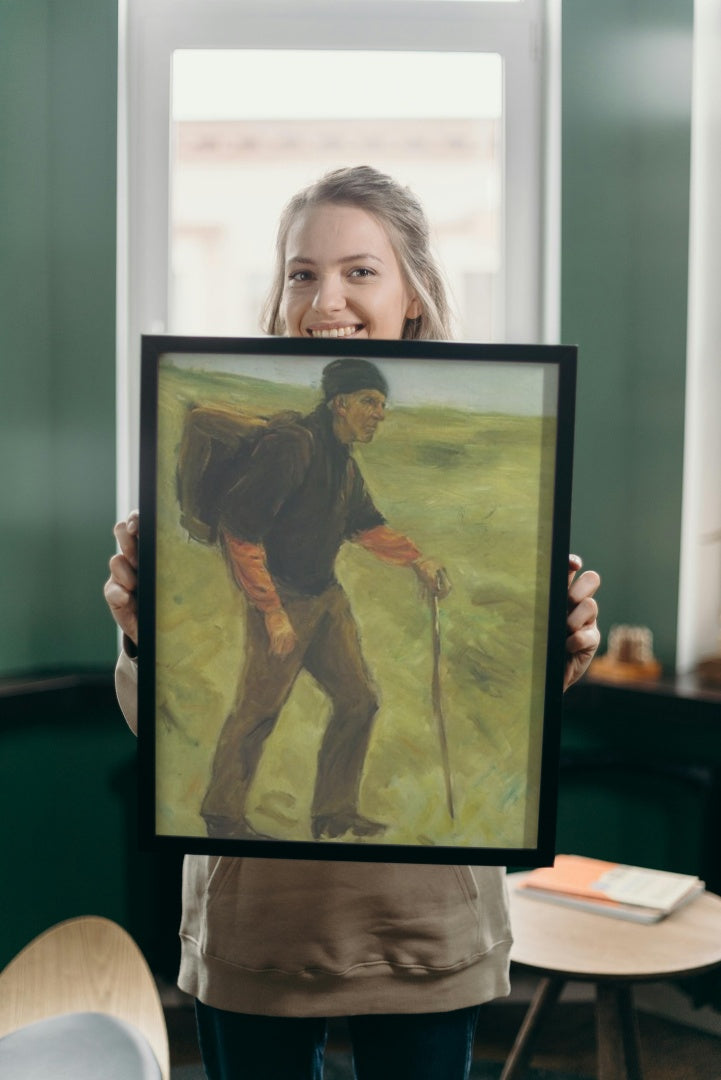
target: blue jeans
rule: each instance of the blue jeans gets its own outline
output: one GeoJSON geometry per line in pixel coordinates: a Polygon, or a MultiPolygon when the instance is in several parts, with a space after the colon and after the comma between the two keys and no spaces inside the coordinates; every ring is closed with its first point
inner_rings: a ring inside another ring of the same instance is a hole
{"type": "MultiPolygon", "coordinates": [[[[327,1032],[326,1018],[293,1018],[258,1016],[224,1011],[195,1002],[201,1055],[208,1080],[321,1080],[327,1032]]],[[[471,1065],[474,1034],[479,1010],[478,1006],[444,1013],[352,1016],[347,1019],[351,1037],[356,1080],[467,1080],[471,1065]]]]}

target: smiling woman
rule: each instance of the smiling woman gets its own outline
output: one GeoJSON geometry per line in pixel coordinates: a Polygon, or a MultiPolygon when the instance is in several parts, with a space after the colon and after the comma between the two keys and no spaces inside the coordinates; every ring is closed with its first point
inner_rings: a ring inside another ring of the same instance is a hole
{"type": "Polygon", "coordinates": [[[420,313],[420,306],[403,276],[392,246],[383,226],[367,212],[355,206],[325,204],[309,209],[288,231],[286,257],[286,278],[281,308],[284,327],[291,336],[400,338],[407,319],[416,319],[420,313]],[[379,290],[383,301],[378,303],[379,290]]]}
{"type": "Polygon", "coordinates": [[[264,328],[268,333],[318,337],[368,337],[392,339],[446,339],[451,337],[450,314],[441,274],[431,254],[429,231],[423,210],[415,195],[388,176],[366,166],[334,170],[293,197],[282,214],[277,237],[275,275],[266,310],[264,328]]]}
{"type": "MultiPolygon", "coordinates": [[[[414,199],[390,177],[364,167],[334,172],[292,200],[277,258],[284,275],[277,304],[295,341],[247,341],[251,350],[322,354],[321,399],[312,411],[270,420],[246,467],[221,498],[218,517],[224,557],[214,561],[229,604],[232,660],[220,667],[238,676],[235,690],[214,695],[217,721],[202,759],[195,757],[193,832],[216,856],[218,840],[242,844],[245,858],[188,856],[184,864],[181,987],[196,998],[200,1040],[209,1073],[232,1072],[255,1078],[321,1074],[327,1015],[374,1016],[383,1028],[352,1035],[358,1080],[445,1080],[467,1076],[478,1005],[508,992],[509,929],[501,859],[506,862],[507,832],[492,847],[493,865],[418,868],[405,833],[397,852],[410,863],[348,861],[345,843],[365,844],[371,858],[406,818],[409,801],[400,791],[403,814],[387,814],[363,782],[381,706],[398,749],[377,790],[397,793],[402,761],[416,758],[422,702],[387,698],[407,686],[403,673],[420,671],[386,634],[389,610],[411,611],[413,623],[397,623],[411,649],[422,641],[427,605],[414,601],[416,578],[432,611],[451,594],[447,553],[458,540],[475,553],[484,530],[469,529],[467,489],[443,482],[456,472],[457,455],[446,453],[450,415],[439,416],[441,472],[422,477],[404,431],[372,481],[393,477],[404,491],[386,517],[374,501],[352,443],[371,443],[383,416],[389,376],[363,350],[393,350],[379,332],[428,338],[443,306],[433,302],[434,282],[419,272],[428,246],[411,242],[389,214],[373,213],[357,191],[382,190],[414,219],[414,199]],[[287,758],[295,777],[307,779],[302,797],[272,781],[269,826],[259,819],[259,784],[289,717],[286,706],[299,708],[300,722],[288,725],[306,749],[287,758]],[[295,864],[275,845],[291,810],[290,827],[336,859],[331,870],[304,850],[295,864]],[[354,346],[307,338],[324,322],[371,338],[354,346]],[[447,489],[456,494],[449,529],[437,513],[424,513],[447,489]],[[346,588],[340,562],[362,547],[358,584],[346,588]],[[389,677],[377,681],[369,650],[390,661],[389,677]],[[291,318],[290,299],[308,283],[309,298],[291,318]],[[294,1058],[293,1065],[271,1058],[276,1050],[294,1058]],[[410,725],[406,738],[396,739],[400,720],[410,725]],[[358,619],[364,600],[370,600],[369,620],[358,619]],[[309,707],[300,696],[309,692],[322,697],[309,707]],[[303,1047],[291,1046],[290,1032],[302,1034],[303,1047]],[[419,497],[415,508],[406,499],[412,486],[419,497]]],[[[549,436],[571,428],[534,418],[525,532],[531,531],[519,604],[511,604],[508,637],[499,642],[499,678],[526,676],[503,699],[503,742],[514,760],[497,765],[503,786],[495,808],[472,801],[489,793],[487,756],[470,786],[468,825],[475,837],[498,817],[506,831],[512,803],[522,850],[538,840],[539,775],[527,748],[538,745],[539,727],[529,719],[546,653],[530,644],[528,611],[558,614],[558,683],[564,666],[566,686],[584,671],[598,643],[593,596],[599,578],[589,572],[576,579],[580,559],[565,560],[566,538],[545,526],[545,543],[560,543],[554,576],[561,603],[538,603],[539,461],[569,456],[543,453],[549,436]],[[521,740],[508,740],[509,716],[516,719],[521,740]]],[[[152,648],[134,663],[131,649],[119,661],[118,689],[130,724],[136,726],[138,697],[152,712],[163,698],[152,681],[163,660],[161,635],[144,613],[137,633],[137,596],[169,598],[167,631],[185,602],[169,547],[158,548],[148,527],[139,536],[137,514],[115,528],[122,554],[113,558],[105,593],[120,626],[152,648]],[[160,574],[152,587],[137,582],[137,567],[160,574]]],[[[436,743],[422,737],[434,789],[429,799],[414,781],[412,843],[435,862],[459,822],[446,768],[447,804],[437,798],[439,773],[436,743]]],[[[478,636],[473,574],[457,594],[466,605],[456,626],[462,657],[478,636]]],[[[194,644],[217,658],[218,603],[211,601],[211,615],[190,618],[194,644]]],[[[479,727],[493,705],[477,701],[481,672],[473,660],[463,683],[476,699],[465,732],[477,750],[479,727]]],[[[177,530],[175,484],[156,484],[172,506],[170,531],[185,559],[195,554],[177,530]]],[[[464,419],[459,443],[478,454],[482,415],[464,419]]],[[[519,505],[518,484],[504,504],[503,549],[519,505]]],[[[489,518],[487,461],[472,509],[489,518]]],[[[425,408],[414,419],[422,451],[429,446],[429,419],[425,408]]],[[[190,594],[210,595],[196,565],[188,575],[190,594]]],[[[140,516],[151,524],[160,518],[144,487],[140,516]]],[[[209,697],[201,691],[199,719],[209,735],[209,697]]],[[[144,418],[160,417],[159,398],[144,398],[144,418]]],[[[256,416],[262,411],[258,388],[244,381],[256,416]]],[[[453,347],[446,342],[423,346],[441,358],[453,347]]],[[[270,367],[261,392],[276,398],[270,367]]],[[[440,715],[437,663],[433,677],[435,713],[440,715]]],[[[172,421],[161,444],[177,447],[172,421]]],[[[153,481],[155,470],[144,461],[140,473],[153,481]]],[[[172,392],[164,396],[174,410],[182,399],[172,392]]],[[[528,441],[511,440],[523,459],[528,441]]],[[[465,346],[468,358],[478,361],[477,346],[465,346]]],[[[187,837],[163,830],[170,841],[187,837]]],[[[149,814],[157,828],[157,803],[149,814]]]]}

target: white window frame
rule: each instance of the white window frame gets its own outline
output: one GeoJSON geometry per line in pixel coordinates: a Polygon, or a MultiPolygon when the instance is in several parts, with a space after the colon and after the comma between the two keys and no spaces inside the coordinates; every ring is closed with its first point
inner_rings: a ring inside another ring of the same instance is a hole
{"type": "Polygon", "coordinates": [[[682,675],[690,673],[700,661],[721,653],[721,486],[718,481],[721,459],[721,432],[718,419],[718,404],[721,399],[721,368],[718,354],[721,320],[718,293],[721,282],[721,256],[718,243],[721,214],[718,199],[718,184],[721,179],[721,148],[718,137],[721,114],[718,91],[718,69],[721,56],[721,0],[695,0],[694,13],[688,316],[686,374],[683,500],[679,585],[676,671],[682,675]]]}
{"type": "Polygon", "coordinates": [[[504,59],[505,175],[504,223],[506,320],[503,340],[521,342],[557,340],[559,317],[560,244],[559,240],[560,112],[559,74],[560,0],[521,0],[517,3],[487,0],[274,0],[119,0],[117,411],[118,512],[122,517],[138,501],[139,359],[141,333],[165,333],[168,313],[171,62],[175,49],[336,49],[483,52],[499,53],[504,59]]]}

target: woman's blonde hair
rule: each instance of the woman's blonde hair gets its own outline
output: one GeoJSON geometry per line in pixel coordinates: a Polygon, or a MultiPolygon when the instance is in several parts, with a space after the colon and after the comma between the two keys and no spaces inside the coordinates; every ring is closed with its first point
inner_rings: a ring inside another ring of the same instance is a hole
{"type": "Polygon", "coordinates": [[[429,228],[425,213],[418,199],[411,191],[388,176],[369,166],[355,166],[332,171],[294,196],[283,210],[278,227],[274,279],[264,310],[262,327],[265,332],[274,335],[283,335],[286,330],[281,311],[285,280],[285,263],[288,232],[298,216],[308,208],[328,203],[358,207],[371,214],[385,227],[407,283],[420,302],[422,313],[415,319],[406,319],[402,334],[403,339],[448,340],[452,337],[451,316],[446,289],[441,272],[430,249],[429,228]]]}

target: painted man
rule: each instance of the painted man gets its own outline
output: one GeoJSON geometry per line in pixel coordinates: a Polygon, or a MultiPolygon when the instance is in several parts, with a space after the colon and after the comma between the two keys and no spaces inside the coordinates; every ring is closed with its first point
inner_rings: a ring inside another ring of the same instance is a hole
{"type": "Polygon", "coordinates": [[[258,443],[250,466],[225,500],[220,519],[223,544],[235,581],[247,598],[245,665],[234,708],[223,726],[216,749],[211,779],[201,810],[210,837],[259,838],[246,816],[247,795],[268,738],[301,670],[306,669],[331,700],[332,712],[319,750],[312,808],[313,838],[372,837],[383,833],[385,826],[362,815],[358,808],[360,782],[378,699],[363,658],[358,631],[346,594],[335,575],[335,560],[344,541],[355,542],[389,564],[411,568],[428,591],[441,597],[448,593],[447,577],[438,561],[424,557],[412,541],[389,527],[372,500],[351,450],[355,443],[370,443],[384,418],[388,386],[377,366],[362,359],[338,359],[325,366],[322,379],[323,400],[310,415],[268,431],[258,443]]]}

